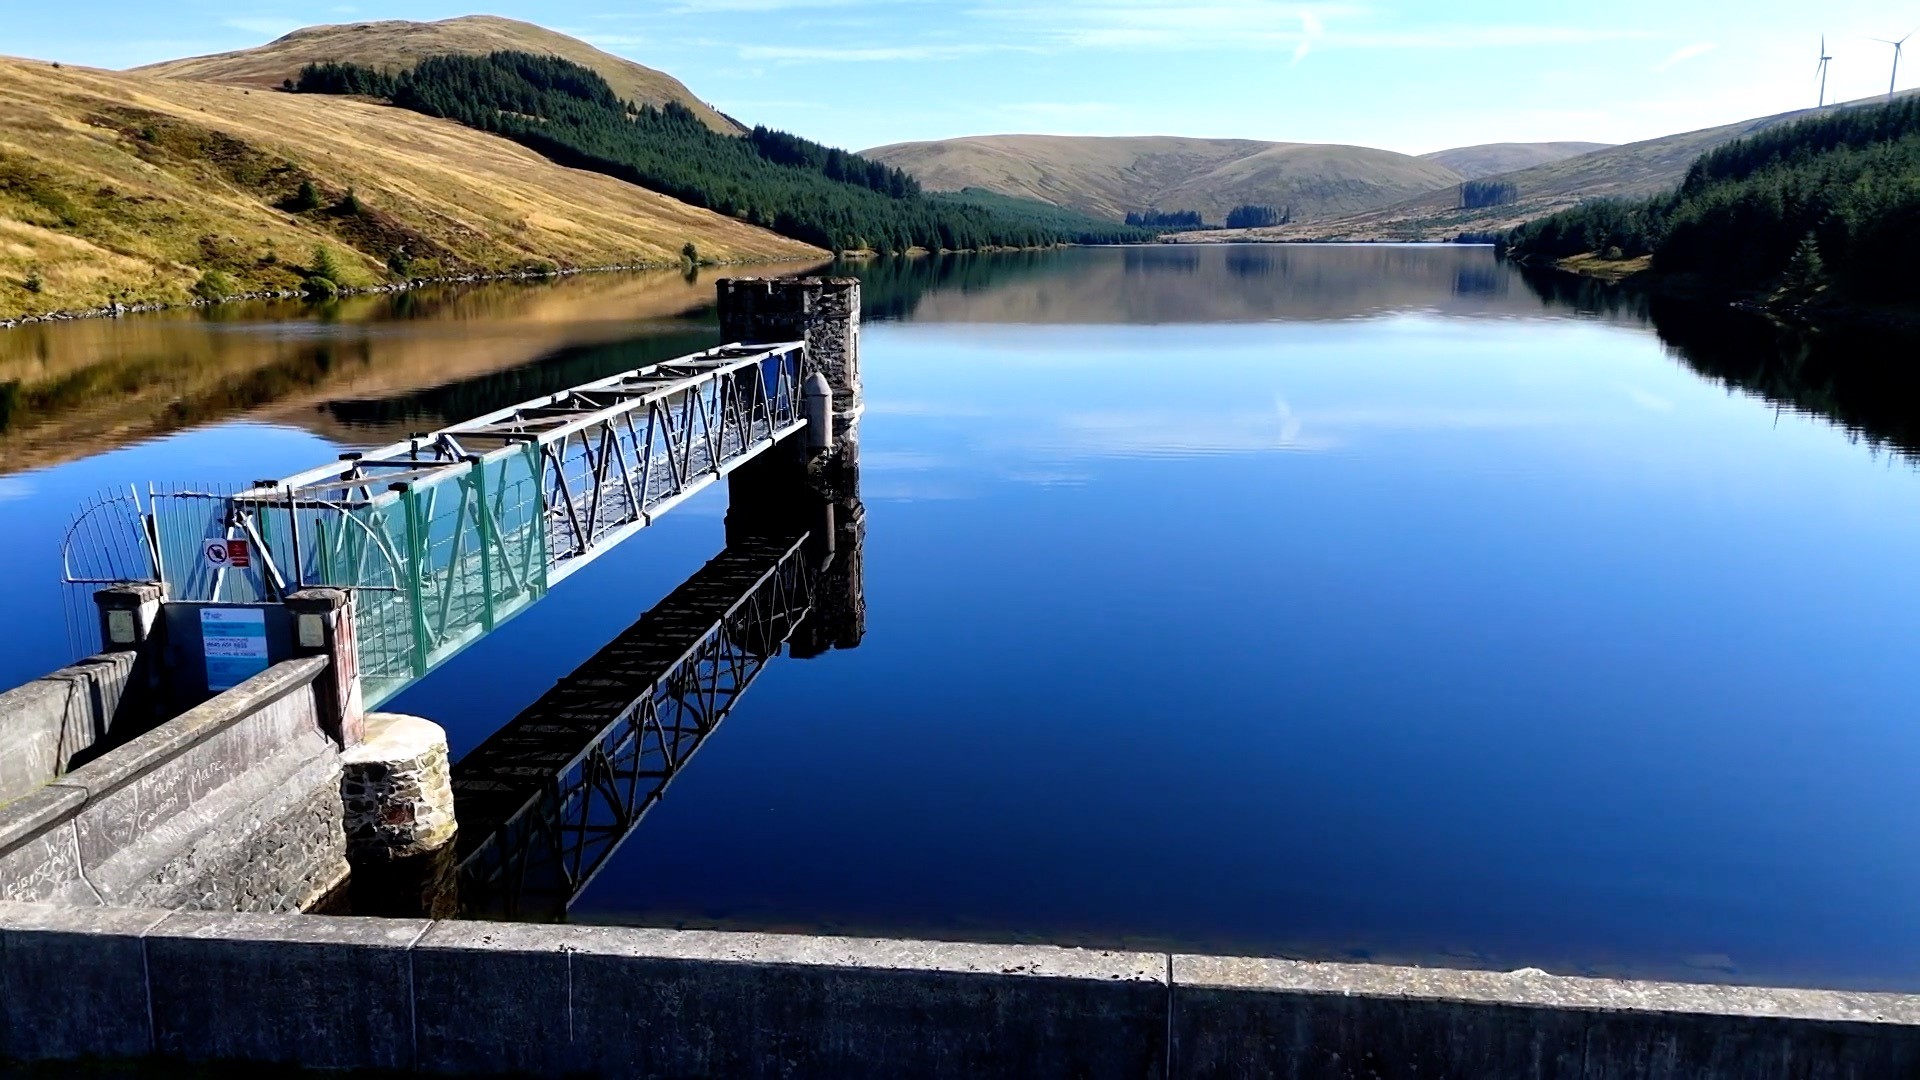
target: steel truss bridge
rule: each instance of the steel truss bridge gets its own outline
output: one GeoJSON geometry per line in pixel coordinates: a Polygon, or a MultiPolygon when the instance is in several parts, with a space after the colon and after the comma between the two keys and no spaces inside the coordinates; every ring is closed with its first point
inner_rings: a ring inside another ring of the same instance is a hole
{"type": "Polygon", "coordinates": [[[734,469],[806,426],[802,389],[804,343],[730,345],[626,372],[513,406],[443,429],[221,498],[183,493],[155,497],[149,530],[156,573],[174,601],[273,600],[299,589],[322,586],[355,590],[356,645],[366,703],[377,706],[543,596],[548,589],[734,469]],[[258,568],[207,573],[198,550],[204,539],[249,537],[260,552],[258,568]]]}
{"type": "Polygon", "coordinates": [[[548,693],[463,758],[453,770],[461,908],[470,913],[529,919],[559,920],[802,622],[814,611],[817,573],[805,535],[797,539],[736,541],[548,693]]]}

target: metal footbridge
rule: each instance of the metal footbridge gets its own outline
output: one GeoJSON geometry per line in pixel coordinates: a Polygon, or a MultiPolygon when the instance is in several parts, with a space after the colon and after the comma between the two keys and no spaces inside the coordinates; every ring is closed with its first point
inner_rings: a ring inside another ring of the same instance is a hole
{"type": "Polygon", "coordinates": [[[154,494],[148,530],[157,579],[166,582],[170,601],[263,602],[316,586],[355,590],[355,643],[366,704],[377,706],[543,596],[547,590],[717,480],[808,425],[803,386],[805,345],[798,341],[773,345],[730,345],[621,373],[543,397],[223,497],[192,493],[154,494]],[[246,571],[209,568],[201,550],[208,539],[250,539],[259,564],[246,571]]]}

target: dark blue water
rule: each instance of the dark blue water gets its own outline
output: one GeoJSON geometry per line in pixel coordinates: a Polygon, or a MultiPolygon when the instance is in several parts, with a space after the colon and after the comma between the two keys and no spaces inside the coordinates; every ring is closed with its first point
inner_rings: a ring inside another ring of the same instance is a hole
{"type": "MultiPolygon", "coordinates": [[[[1889,370],[1902,346],[1881,339],[1790,334],[1739,318],[1524,280],[1481,249],[1101,250],[869,268],[862,459],[866,633],[856,649],[775,662],[574,907],[576,920],[1093,942],[1920,990],[1920,847],[1913,840],[1920,762],[1914,659],[1920,596],[1920,480],[1907,453],[1920,396],[1889,370]]],[[[726,491],[715,489],[607,557],[389,706],[443,722],[458,755],[512,716],[721,549],[726,491]]],[[[326,458],[362,424],[421,418],[485,392],[472,384],[333,408],[328,424],[227,422],[0,481],[0,547],[20,554],[0,580],[0,602],[20,612],[58,611],[45,557],[74,501],[109,481],[269,476],[326,458]]],[[[8,639],[5,675],[23,679],[65,659],[57,640],[8,639]]],[[[570,354],[568,364],[618,370],[649,344],[570,354]]],[[[703,333],[698,311],[652,335],[703,333]]]]}

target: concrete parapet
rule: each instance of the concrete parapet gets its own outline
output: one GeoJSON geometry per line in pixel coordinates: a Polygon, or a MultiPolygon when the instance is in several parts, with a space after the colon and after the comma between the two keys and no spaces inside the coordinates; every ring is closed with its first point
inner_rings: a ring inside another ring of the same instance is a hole
{"type": "Polygon", "coordinates": [[[1170,1014],[1176,1077],[1472,1077],[1487,1080],[1537,1080],[1541,1078],[1888,1077],[1920,1074],[1920,996],[1645,982],[1556,976],[1535,970],[1494,972],[1179,955],[1171,957],[1173,990],[1170,1014]]]}
{"type": "Polygon", "coordinates": [[[115,738],[141,728],[146,719],[141,710],[147,703],[144,693],[129,693],[140,661],[135,651],[114,651],[95,656],[0,694],[0,805],[27,794],[81,764],[115,738]]]}
{"type": "Polygon", "coordinates": [[[338,752],[318,728],[311,684],[327,663],[320,658],[285,662],[0,809],[0,899],[221,910],[296,910],[338,885],[347,873],[340,807],[338,752]]]}
{"type": "Polygon", "coordinates": [[[1874,1078],[1920,1072],[1920,996],[1649,983],[1550,976],[1069,949],[620,928],[293,916],[171,914],[0,903],[0,1056],[29,1060],[159,1053],[180,1058],[480,1074],[802,1077],[963,1076],[1406,1078],[1874,1078]]]}
{"type": "Polygon", "coordinates": [[[366,739],[343,753],[341,790],[349,856],[355,860],[390,860],[426,854],[447,846],[456,833],[447,739],[443,728],[419,717],[377,712],[366,717],[366,739]]]}
{"type": "Polygon", "coordinates": [[[315,1069],[398,1069],[413,1065],[413,990],[409,949],[430,924],[423,920],[393,920],[338,917],[175,913],[145,932],[153,1047],[158,1054],[192,1060],[240,1060],[267,1063],[294,1063],[315,1069]]]}

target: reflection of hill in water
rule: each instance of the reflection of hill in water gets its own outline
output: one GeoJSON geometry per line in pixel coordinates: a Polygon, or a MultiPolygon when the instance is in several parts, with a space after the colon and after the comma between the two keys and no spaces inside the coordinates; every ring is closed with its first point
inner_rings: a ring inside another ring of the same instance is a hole
{"type": "Polygon", "coordinates": [[[1540,315],[1543,302],[1485,248],[1454,246],[1157,245],[1116,249],[1077,249],[1064,252],[900,259],[849,266],[865,282],[865,306],[870,318],[944,322],[1064,324],[1146,324],[1337,320],[1404,311],[1426,311],[1462,315],[1540,315]]]}
{"type": "Polygon", "coordinates": [[[291,419],[335,436],[340,431],[306,422],[320,404],[337,399],[380,399],[532,362],[559,350],[642,338],[663,318],[676,318],[711,306],[712,281],[689,281],[674,273],[586,275],[551,282],[436,288],[350,299],[320,309],[297,303],[231,305],[214,309],[31,325],[0,332],[0,471],[55,463],[182,428],[250,413],[291,419]]]}
{"type": "Polygon", "coordinates": [[[1767,318],[1720,305],[1671,300],[1556,272],[1528,272],[1523,280],[1549,304],[1590,313],[1621,314],[1644,313],[1673,354],[1700,375],[1780,407],[1835,423],[1872,445],[1920,461],[1920,371],[1909,359],[1920,354],[1920,341],[1911,336],[1855,327],[1806,328],[1783,326],[1767,318]]]}

